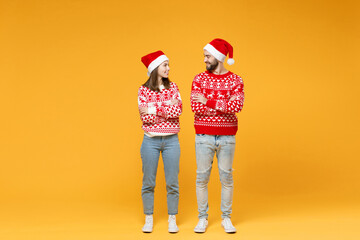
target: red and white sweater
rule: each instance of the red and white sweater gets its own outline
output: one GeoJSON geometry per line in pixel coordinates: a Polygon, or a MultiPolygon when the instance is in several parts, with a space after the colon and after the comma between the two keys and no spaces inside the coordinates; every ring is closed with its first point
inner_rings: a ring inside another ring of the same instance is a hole
{"type": "Polygon", "coordinates": [[[175,134],[180,131],[179,115],[180,116],[182,112],[182,103],[181,98],[178,87],[175,83],[171,82],[169,89],[163,89],[159,92],[150,90],[150,89],[144,86],[140,86],[138,93],[138,107],[148,107],[149,110],[147,114],[140,116],[143,123],[142,128],[148,136],[161,136],[175,134]],[[176,99],[180,101],[174,105],[170,105],[171,99],[176,99]]]}
{"type": "Polygon", "coordinates": [[[208,71],[205,71],[195,76],[192,84],[191,99],[191,104],[192,110],[195,114],[194,119],[194,123],[196,134],[221,135],[235,135],[238,128],[238,122],[236,114],[242,110],[244,101],[244,85],[241,77],[229,71],[225,74],[221,75],[216,75],[208,71]],[[208,99],[205,105],[201,103],[193,101],[193,96],[197,94],[201,94],[208,99]],[[235,96],[234,101],[229,99],[235,96]]]}

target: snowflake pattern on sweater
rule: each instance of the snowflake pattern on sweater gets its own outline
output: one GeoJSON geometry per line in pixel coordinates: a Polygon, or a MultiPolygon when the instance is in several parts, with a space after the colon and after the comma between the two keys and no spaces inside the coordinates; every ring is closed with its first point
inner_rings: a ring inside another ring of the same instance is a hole
{"type": "Polygon", "coordinates": [[[140,116],[143,123],[142,128],[145,132],[151,133],[154,135],[177,134],[180,130],[179,116],[181,115],[182,111],[182,103],[180,93],[178,88],[175,83],[171,82],[169,89],[164,89],[159,92],[150,90],[150,89],[144,86],[140,86],[138,93],[138,106],[141,107],[156,108],[155,114],[147,114],[140,116]],[[172,99],[177,99],[179,102],[173,105],[170,105],[172,99]]]}
{"type": "Polygon", "coordinates": [[[195,114],[194,121],[195,130],[197,134],[222,135],[235,135],[238,128],[238,122],[236,114],[242,110],[244,101],[244,85],[241,77],[229,71],[225,74],[221,75],[216,75],[208,71],[205,71],[195,76],[192,84],[191,99],[191,106],[192,110],[195,114]],[[193,97],[198,94],[201,94],[208,99],[205,105],[201,103],[193,101],[193,97]]]}

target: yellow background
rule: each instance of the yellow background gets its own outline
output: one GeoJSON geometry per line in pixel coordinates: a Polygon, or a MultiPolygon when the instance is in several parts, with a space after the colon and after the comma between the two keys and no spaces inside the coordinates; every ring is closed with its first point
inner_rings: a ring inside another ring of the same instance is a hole
{"type": "Polygon", "coordinates": [[[139,150],[143,134],[137,108],[137,89],[147,79],[146,70],[140,60],[143,55],[161,49],[170,59],[170,79],[178,84],[183,100],[180,137],[181,153],[179,223],[180,233],[171,237],[180,239],[185,238],[226,237],[220,228],[220,189],[217,167],[213,168],[209,186],[210,226],[207,235],[194,235],[192,230],[196,223],[197,211],[195,191],[195,162],[193,116],[189,100],[192,78],[205,69],[202,48],[216,36],[225,39],[233,45],[235,65],[225,67],[243,77],[245,85],[245,103],[243,111],[239,115],[239,127],[234,165],[235,188],[233,210],[233,220],[238,229],[237,235],[231,238],[251,239],[359,239],[353,228],[359,224],[360,176],[359,172],[360,72],[360,10],[358,1],[287,1],[283,0],[235,1],[88,1],[82,0],[44,1],[22,1],[0,0],[0,201],[1,205],[0,228],[1,239],[116,239],[124,237],[167,239],[166,224],[166,195],[163,166],[159,165],[155,198],[155,232],[151,235],[143,235],[140,230],[143,223],[142,207],[140,191],[142,174],[139,150]]]}

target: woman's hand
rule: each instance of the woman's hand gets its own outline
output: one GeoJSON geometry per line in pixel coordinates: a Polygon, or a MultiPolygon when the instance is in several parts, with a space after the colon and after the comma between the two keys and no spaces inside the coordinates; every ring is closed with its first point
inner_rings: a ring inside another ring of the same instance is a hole
{"type": "Polygon", "coordinates": [[[175,105],[179,103],[179,100],[177,99],[172,99],[170,103],[170,105],[175,105]]]}
{"type": "Polygon", "coordinates": [[[148,112],[148,108],[146,107],[139,107],[139,112],[141,116],[144,115],[146,115],[148,112]]]}
{"type": "Polygon", "coordinates": [[[207,101],[207,100],[204,96],[200,94],[196,94],[193,98],[194,103],[195,102],[198,102],[203,104],[205,105],[207,101]]]}

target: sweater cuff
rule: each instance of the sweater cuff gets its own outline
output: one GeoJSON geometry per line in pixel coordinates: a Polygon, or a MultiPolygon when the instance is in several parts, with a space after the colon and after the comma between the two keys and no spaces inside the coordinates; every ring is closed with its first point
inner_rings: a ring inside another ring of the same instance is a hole
{"type": "Polygon", "coordinates": [[[156,107],[148,107],[148,114],[155,115],[156,115],[156,107]]]}
{"type": "Polygon", "coordinates": [[[213,100],[207,100],[206,104],[204,105],[213,109],[216,109],[216,102],[218,101],[211,99],[213,100]]]}

